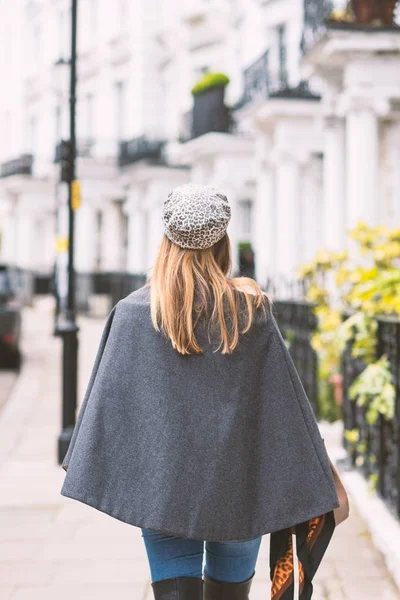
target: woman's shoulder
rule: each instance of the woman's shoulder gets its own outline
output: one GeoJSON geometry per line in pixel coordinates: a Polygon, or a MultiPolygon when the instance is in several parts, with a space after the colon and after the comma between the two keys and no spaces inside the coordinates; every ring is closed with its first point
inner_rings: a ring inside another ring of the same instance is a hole
{"type": "Polygon", "coordinates": [[[151,284],[147,283],[131,293],[121,300],[119,301],[118,305],[148,305],[150,302],[150,285],[151,284]]]}
{"type": "Polygon", "coordinates": [[[148,283],[134,291],[125,297],[118,301],[111,311],[117,319],[113,321],[119,322],[120,318],[124,321],[138,318],[142,321],[145,313],[149,313],[150,309],[150,289],[148,283]]]}
{"type": "MultiPolygon", "coordinates": [[[[236,288],[239,293],[243,294],[243,297],[249,294],[255,297],[259,294],[257,287],[253,284],[251,280],[250,281],[246,281],[247,278],[243,278],[244,280],[239,282],[236,288]]],[[[273,310],[273,301],[271,296],[265,290],[261,289],[261,296],[262,300],[261,305],[264,307],[270,312],[273,310]]]]}

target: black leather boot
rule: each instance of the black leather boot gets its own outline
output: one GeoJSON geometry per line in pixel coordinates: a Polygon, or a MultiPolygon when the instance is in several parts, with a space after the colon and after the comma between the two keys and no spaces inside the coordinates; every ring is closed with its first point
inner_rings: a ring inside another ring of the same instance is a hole
{"type": "Polygon", "coordinates": [[[235,583],[221,582],[214,580],[204,575],[204,592],[203,596],[204,600],[248,600],[250,592],[251,585],[254,578],[254,572],[253,576],[244,582],[235,583]]]}
{"type": "Polygon", "coordinates": [[[170,578],[151,583],[152,586],[155,600],[203,600],[203,581],[201,578],[189,577],[180,577],[176,578],[170,578]]]}

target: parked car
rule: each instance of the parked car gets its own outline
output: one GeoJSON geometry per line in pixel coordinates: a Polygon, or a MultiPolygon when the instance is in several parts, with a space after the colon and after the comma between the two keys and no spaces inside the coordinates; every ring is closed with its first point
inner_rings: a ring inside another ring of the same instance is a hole
{"type": "Polygon", "coordinates": [[[18,298],[16,288],[13,279],[12,268],[4,264],[0,264],[0,368],[6,368],[19,369],[21,364],[22,357],[20,348],[21,328],[21,303],[18,298]]]}

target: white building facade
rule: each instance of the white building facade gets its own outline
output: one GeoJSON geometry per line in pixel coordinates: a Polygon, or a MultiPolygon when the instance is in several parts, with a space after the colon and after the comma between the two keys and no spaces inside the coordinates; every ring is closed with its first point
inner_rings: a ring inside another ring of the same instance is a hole
{"type": "MultiPolygon", "coordinates": [[[[333,8],[326,0],[170,0],[79,0],[77,140],[78,144],[77,174],[82,186],[82,204],[76,213],[76,269],[81,273],[125,271],[144,274],[151,268],[162,236],[161,205],[171,187],[190,181],[212,184],[224,190],[232,205],[232,219],[228,230],[232,243],[233,272],[240,271],[239,247],[251,246],[255,256],[255,277],[263,284],[274,282],[277,295],[290,294],[299,264],[312,258],[320,247],[340,251],[348,245],[346,231],[361,220],[373,225],[384,223],[400,228],[400,31],[394,28],[374,28],[324,23],[325,7],[333,8]],[[191,88],[206,71],[226,73],[230,79],[224,101],[229,119],[219,124],[203,114],[202,131],[197,133],[191,88]]],[[[68,77],[70,5],[68,0],[17,0],[11,4],[0,1],[1,59],[7,82],[0,105],[1,138],[0,143],[0,197],[1,261],[36,271],[51,272],[65,227],[56,216],[64,194],[58,185],[59,165],[53,162],[58,142],[68,138],[68,77]]]]}

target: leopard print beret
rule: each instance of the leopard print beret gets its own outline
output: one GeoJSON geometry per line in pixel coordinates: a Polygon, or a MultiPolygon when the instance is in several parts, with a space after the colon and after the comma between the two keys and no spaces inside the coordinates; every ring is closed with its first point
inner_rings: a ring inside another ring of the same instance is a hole
{"type": "Polygon", "coordinates": [[[204,249],[212,246],[225,235],[231,215],[231,210],[226,196],[211,186],[194,184],[191,183],[175,187],[169,194],[164,203],[162,216],[166,235],[173,242],[182,248],[191,249],[204,249]]]}

